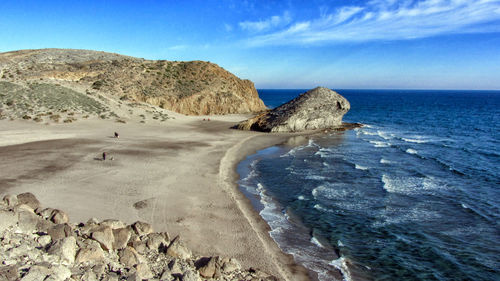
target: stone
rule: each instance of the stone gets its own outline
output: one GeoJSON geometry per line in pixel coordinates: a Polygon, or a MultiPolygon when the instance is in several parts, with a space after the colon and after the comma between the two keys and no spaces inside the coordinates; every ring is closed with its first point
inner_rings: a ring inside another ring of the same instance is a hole
{"type": "Polygon", "coordinates": [[[3,231],[13,227],[18,223],[18,215],[13,212],[6,211],[2,210],[0,210],[0,232],[4,232],[3,231]]]}
{"type": "Polygon", "coordinates": [[[8,194],[4,196],[3,201],[8,205],[6,206],[12,207],[16,206],[18,203],[18,199],[16,195],[8,194]]]}
{"type": "Polygon", "coordinates": [[[16,265],[9,265],[7,266],[0,266],[0,280],[10,281],[14,281],[19,279],[19,273],[18,269],[16,265]]]}
{"type": "Polygon", "coordinates": [[[105,226],[109,226],[112,230],[126,227],[126,224],[123,222],[119,220],[112,219],[108,219],[101,222],[100,225],[105,226]]]}
{"type": "Polygon", "coordinates": [[[167,255],[183,259],[189,259],[192,255],[191,251],[180,241],[180,237],[178,235],[171,243],[167,249],[167,255]]]}
{"type": "Polygon", "coordinates": [[[55,208],[52,212],[50,219],[53,223],[58,224],[68,223],[69,222],[69,218],[67,214],[64,212],[60,210],[56,209],[55,208]]]}
{"type": "Polygon", "coordinates": [[[113,249],[113,246],[114,238],[112,229],[108,226],[98,226],[91,230],[91,238],[99,242],[104,250],[108,251],[113,249]]]}
{"type": "Polygon", "coordinates": [[[71,271],[65,266],[59,265],[55,265],[57,266],[52,266],[50,269],[51,272],[49,276],[43,281],[63,281],[71,277],[71,271]]]}
{"type": "Polygon", "coordinates": [[[168,281],[173,280],[172,273],[168,268],[163,271],[161,276],[160,279],[160,280],[164,281],[162,280],[168,281]]]}
{"type": "Polygon", "coordinates": [[[161,246],[167,244],[163,235],[159,233],[151,233],[147,235],[147,237],[146,244],[149,249],[158,251],[160,247],[161,246]]]}
{"type": "Polygon", "coordinates": [[[49,234],[52,240],[53,241],[54,241],[67,237],[71,236],[73,233],[72,227],[69,224],[65,223],[63,224],[58,224],[53,226],[47,230],[48,236],[49,234]]]}
{"type": "Polygon", "coordinates": [[[71,236],[59,240],[54,242],[50,247],[48,251],[49,254],[53,255],[58,256],[63,263],[69,264],[73,264],[75,260],[76,250],[77,250],[76,241],[75,237],[71,236]]]}
{"type": "Polygon", "coordinates": [[[80,249],[77,254],[76,257],[75,263],[79,264],[82,263],[95,263],[104,260],[104,253],[99,243],[94,241],[90,241],[85,247],[80,248],[80,249]]]}
{"type": "Polygon", "coordinates": [[[153,232],[153,229],[151,225],[147,223],[139,221],[138,221],[133,224],[132,223],[132,228],[138,236],[141,236],[146,235],[153,232]]]}
{"type": "Polygon", "coordinates": [[[175,259],[169,263],[168,267],[172,275],[173,274],[182,274],[183,272],[182,268],[181,267],[179,262],[175,259]]]}
{"type": "Polygon", "coordinates": [[[27,233],[32,233],[38,231],[37,227],[38,223],[41,218],[31,211],[25,210],[26,209],[21,209],[17,212],[18,214],[18,227],[22,232],[27,233]]]}
{"type": "Polygon", "coordinates": [[[216,270],[216,266],[218,259],[218,257],[211,257],[205,265],[199,268],[199,270],[198,270],[201,276],[207,278],[213,278],[216,270]]]}
{"type": "Polygon", "coordinates": [[[25,274],[21,280],[22,281],[40,281],[45,280],[45,279],[51,272],[48,267],[37,265],[35,265],[31,267],[26,275],[25,274]]]}
{"type": "Polygon", "coordinates": [[[145,242],[141,240],[137,240],[133,241],[129,241],[129,246],[133,247],[137,252],[141,254],[145,254],[147,251],[147,249],[146,242],[145,242]]]}
{"type": "Polygon", "coordinates": [[[243,122],[237,125],[237,128],[245,130],[251,130],[267,132],[297,132],[311,130],[338,128],[342,127],[342,117],[350,108],[350,104],[344,97],[329,89],[322,87],[317,87],[282,105],[243,122]]]}
{"type": "Polygon", "coordinates": [[[124,249],[127,245],[131,236],[131,231],[128,227],[125,227],[121,228],[117,228],[112,230],[113,232],[114,240],[113,245],[113,249],[124,249]]]}
{"type": "Polygon", "coordinates": [[[34,211],[43,218],[47,220],[52,216],[54,210],[53,208],[49,208],[41,209],[43,208],[38,208],[34,211]]]}
{"type": "Polygon", "coordinates": [[[145,263],[141,263],[136,266],[136,273],[138,277],[142,280],[146,279],[150,279],[154,277],[154,275],[147,264],[145,263]]]}
{"type": "Polygon", "coordinates": [[[50,235],[44,235],[39,237],[38,237],[37,241],[41,246],[45,248],[45,247],[51,243],[52,239],[50,235]]]}
{"type": "Polygon", "coordinates": [[[29,206],[34,210],[40,207],[40,203],[36,197],[35,196],[35,195],[29,192],[25,192],[27,193],[23,193],[18,195],[17,194],[18,204],[25,204],[29,206]]]}
{"type": "Polygon", "coordinates": [[[201,279],[198,273],[199,272],[197,272],[193,270],[187,270],[182,276],[182,281],[200,281],[201,279]]]}
{"type": "Polygon", "coordinates": [[[224,262],[221,268],[222,270],[222,272],[227,273],[242,269],[241,268],[241,266],[237,259],[232,258],[225,262],[224,262]]]}
{"type": "Polygon", "coordinates": [[[131,247],[127,247],[124,249],[119,251],[119,261],[125,265],[126,267],[131,268],[136,265],[140,262],[141,258],[140,254],[133,248],[131,247]]]}

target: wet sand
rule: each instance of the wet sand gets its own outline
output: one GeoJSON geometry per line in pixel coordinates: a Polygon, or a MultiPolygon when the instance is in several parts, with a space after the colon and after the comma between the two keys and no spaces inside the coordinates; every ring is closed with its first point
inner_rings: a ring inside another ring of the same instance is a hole
{"type": "Polygon", "coordinates": [[[283,253],[268,234],[269,227],[253,209],[248,199],[238,190],[235,166],[249,154],[268,146],[285,141],[286,136],[239,131],[229,128],[237,122],[247,117],[238,115],[211,117],[211,121],[202,121],[203,117],[188,117],[179,115],[176,119],[162,123],[144,124],[131,122],[126,124],[100,120],[85,120],[70,124],[45,125],[19,121],[0,121],[0,192],[2,196],[7,193],[33,192],[44,205],[66,210],[73,222],[84,222],[93,217],[100,219],[114,218],[129,223],[139,220],[151,223],[156,231],[167,231],[171,236],[180,235],[196,255],[209,256],[218,255],[238,258],[244,267],[257,267],[284,280],[309,280],[308,273],[304,268],[295,264],[290,256],[283,253]],[[102,152],[107,152],[107,161],[102,161],[102,152]],[[114,131],[119,132],[120,138],[113,138],[114,131]]]}

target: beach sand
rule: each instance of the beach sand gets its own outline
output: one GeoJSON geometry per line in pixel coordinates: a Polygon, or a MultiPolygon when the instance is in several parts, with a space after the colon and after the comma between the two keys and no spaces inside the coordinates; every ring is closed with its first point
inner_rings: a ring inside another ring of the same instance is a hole
{"type": "Polygon", "coordinates": [[[231,126],[248,117],[242,115],[210,116],[211,121],[203,121],[203,116],[192,117],[177,115],[175,120],[143,124],[133,121],[126,124],[103,120],[83,120],[70,124],[55,124],[47,125],[21,121],[0,121],[0,194],[30,192],[34,193],[44,206],[62,209],[68,213],[72,222],[84,222],[93,217],[100,219],[116,218],[130,224],[138,220],[150,222],[156,231],[167,231],[171,236],[180,235],[182,239],[195,254],[203,256],[218,255],[237,258],[245,268],[255,267],[276,276],[281,280],[309,280],[308,272],[302,267],[295,264],[292,257],[283,253],[268,234],[269,227],[252,207],[248,199],[238,190],[235,166],[249,154],[265,147],[284,141],[287,136],[232,130],[231,126]],[[107,161],[102,161],[102,152],[107,152],[107,161]],[[112,137],[115,131],[121,134],[119,138],[112,137]]]}

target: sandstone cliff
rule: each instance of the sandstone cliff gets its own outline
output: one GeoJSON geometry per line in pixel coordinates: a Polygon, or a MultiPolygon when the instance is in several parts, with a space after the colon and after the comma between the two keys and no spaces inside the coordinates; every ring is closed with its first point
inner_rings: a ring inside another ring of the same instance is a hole
{"type": "Polygon", "coordinates": [[[249,130],[253,130],[267,132],[296,132],[308,130],[337,128],[342,126],[342,117],[350,108],[350,104],[344,97],[329,89],[321,87],[317,87],[282,105],[274,109],[247,120],[238,125],[238,129],[249,130]]]}
{"type": "Polygon", "coordinates": [[[265,110],[265,106],[258,96],[256,89],[251,81],[241,79],[213,63],[201,61],[180,62],[176,61],[155,60],[148,60],[115,54],[88,50],[54,49],[43,49],[39,50],[28,50],[0,53],[0,81],[12,83],[23,86],[27,83],[47,84],[51,85],[57,84],[78,92],[96,92],[117,100],[132,102],[144,102],[183,114],[194,115],[242,113],[256,112],[265,110]]]}

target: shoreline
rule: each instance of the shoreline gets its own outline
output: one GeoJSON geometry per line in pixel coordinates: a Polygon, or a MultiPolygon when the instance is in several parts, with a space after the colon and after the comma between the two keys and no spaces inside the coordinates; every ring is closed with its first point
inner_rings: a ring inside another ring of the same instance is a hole
{"type": "Polygon", "coordinates": [[[109,121],[91,120],[80,121],[70,125],[60,124],[47,126],[20,121],[0,121],[0,128],[5,134],[0,140],[0,154],[5,161],[0,167],[4,172],[0,182],[0,194],[28,192],[34,193],[43,204],[67,211],[71,221],[86,221],[92,217],[103,219],[113,218],[129,223],[138,220],[149,222],[159,231],[167,231],[172,235],[179,235],[194,252],[202,256],[222,255],[239,259],[244,267],[256,267],[283,280],[310,280],[314,278],[309,271],[295,262],[292,256],[283,252],[269,235],[269,227],[238,187],[236,165],[246,157],[259,150],[285,141],[290,135],[273,135],[232,130],[228,127],[247,116],[211,116],[213,121],[205,122],[200,121],[203,116],[191,117],[178,116],[177,120],[158,125],[118,124],[109,121]],[[115,157],[115,161],[102,161],[98,159],[102,150],[115,157]],[[110,137],[114,129],[120,132],[120,140],[110,137]]]}

